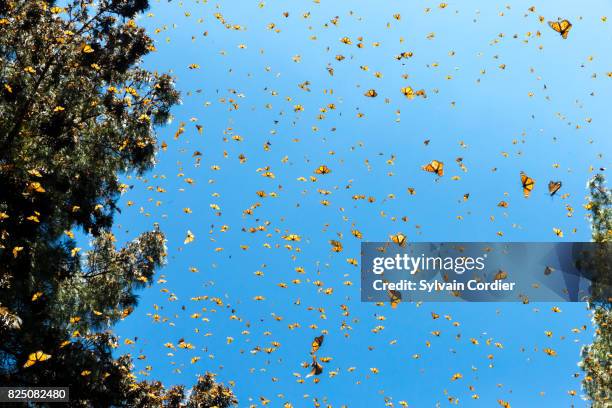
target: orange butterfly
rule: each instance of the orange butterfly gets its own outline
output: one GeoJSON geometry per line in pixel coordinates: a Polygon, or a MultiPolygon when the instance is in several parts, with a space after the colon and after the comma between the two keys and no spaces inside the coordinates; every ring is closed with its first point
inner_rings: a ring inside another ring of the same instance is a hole
{"type": "Polygon", "coordinates": [[[323,175],[328,174],[332,171],[325,165],[322,165],[315,169],[314,173],[316,174],[323,175]]]}
{"type": "Polygon", "coordinates": [[[391,240],[395,243],[401,247],[405,246],[407,238],[403,233],[397,233],[397,234],[390,236],[391,240]]]}
{"type": "Polygon", "coordinates": [[[500,270],[495,274],[495,275],[493,279],[496,281],[499,280],[503,280],[507,278],[508,277],[508,273],[506,271],[500,270]]]}
{"type": "Polygon", "coordinates": [[[572,25],[567,19],[563,19],[563,20],[555,22],[551,21],[547,22],[550,27],[561,35],[563,39],[567,39],[570,29],[571,31],[572,25]]]}
{"type": "Polygon", "coordinates": [[[332,246],[332,251],[335,252],[342,252],[343,250],[343,246],[341,242],[335,240],[331,240],[329,241],[332,246]]]}
{"type": "Polygon", "coordinates": [[[552,197],[562,186],[562,182],[560,181],[550,181],[548,185],[549,193],[552,197]]]}
{"type": "Polygon", "coordinates": [[[311,365],[310,366],[312,367],[310,373],[305,377],[307,378],[320,375],[323,371],[323,369],[322,365],[317,362],[316,356],[313,356],[313,361],[311,365]]]}
{"type": "Polygon", "coordinates": [[[509,402],[499,399],[498,400],[498,404],[504,408],[511,408],[511,406],[509,402]]]}
{"type": "Polygon", "coordinates": [[[314,339],[311,344],[311,354],[313,354],[313,355],[318,351],[324,340],[324,335],[320,335],[320,336],[314,338],[314,339]]]}
{"type": "Polygon", "coordinates": [[[402,296],[400,291],[394,290],[388,290],[387,293],[389,297],[391,304],[391,306],[394,310],[402,300],[402,296]]]}
{"type": "Polygon", "coordinates": [[[436,160],[432,160],[429,164],[422,166],[422,170],[433,173],[437,174],[439,176],[443,176],[444,172],[443,167],[444,169],[444,163],[436,160]]]}
{"type": "Polygon", "coordinates": [[[51,358],[51,355],[47,354],[46,354],[42,351],[37,351],[33,353],[31,353],[28,357],[28,359],[23,366],[25,368],[32,366],[37,363],[45,361],[51,358]]]}
{"type": "Polygon", "coordinates": [[[523,189],[523,193],[525,198],[528,198],[535,185],[535,180],[530,177],[529,177],[523,172],[520,173],[521,178],[521,182],[523,189]]]}

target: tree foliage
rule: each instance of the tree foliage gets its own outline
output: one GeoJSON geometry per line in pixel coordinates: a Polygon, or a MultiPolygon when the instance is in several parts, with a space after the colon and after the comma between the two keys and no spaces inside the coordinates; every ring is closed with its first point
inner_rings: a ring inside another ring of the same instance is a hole
{"type": "Polygon", "coordinates": [[[592,311],[592,318],[595,329],[593,343],[583,348],[580,365],[585,372],[583,384],[587,396],[594,408],[608,408],[612,403],[612,304],[609,296],[612,285],[612,275],[610,271],[612,256],[609,245],[612,241],[612,193],[607,187],[603,175],[599,174],[589,181],[590,198],[586,208],[590,211],[589,216],[591,221],[593,241],[600,244],[596,257],[595,269],[600,272],[597,280],[592,285],[589,306],[592,311]]]}
{"type": "Polygon", "coordinates": [[[212,373],[201,378],[187,400],[182,385],[167,389],[159,382],[136,382],[130,356],[113,357],[117,340],[110,329],[119,320],[129,315],[137,304],[136,290],[145,287],[165,258],[164,234],[156,227],[118,249],[111,228],[121,192],[130,187],[121,183],[119,176],[127,171],[144,172],[153,167],[156,148],[155,126],[169,121],[171,107],[180,101],[171,76],[144,70],[140,65],[143,57],[155,49],[152,41],[135,22],[136,15],[148,7],[148,0],[70,0],[66,1],[2,0],[0,4],[0,385],[69,386],[72,406],[182,406],[198,398],[194,406],[228,407],[236,402],[230,390],[213,382],[212,373]],[[83,251],[76,246],[75,232],[91,237],[91,249],[83,251]]]}

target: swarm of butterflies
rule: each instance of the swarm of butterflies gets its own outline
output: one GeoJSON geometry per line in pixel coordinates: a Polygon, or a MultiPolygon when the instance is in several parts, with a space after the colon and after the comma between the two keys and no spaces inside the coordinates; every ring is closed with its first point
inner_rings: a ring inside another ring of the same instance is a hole
{"type": "MultiPolygon", "coordinates": [[[[264,163],[257,168],[257,177],[266,182],[275,183],[278,187],[268,190],[258,187],[254,195],[259,200],[242,210],[242,220],[235,223],[244,222],[240,229],[229,223],[219,225],[211,224],[208,237],[213,244],[215,253],[222,255],[225,250],[217,232],[224,233],[235,230],[253,236],[266,236],[265,249],[280,249],[289,251],[292,261],[296,261],[301,251],[300,245],[310,240],[287,227],[287,222],[283,227],[256,214],[266,201],[288,195],[279,181],[282,177],[272,164],[264,163]],[[269,243],[274,235],[281,238],[279,243],[269,243]],[[247,225],[245,220],[255,220],[254,225],[247,225]]],[[[325,207],[333,207],[332,198],[341,187],[324,185],[328,181],[343,172],[332,163],[326,164],[325,160],[317,160],[312,164],[308,164],[303,176],[298,174],[297,181],[301,183],[318,183],[316,191],[321,197],[319,203],[325,207]]],[[[311,341],[308,361],[301,364],[301,368],[308,371],[304,378],[313,378],[309,382],[318,383],[328,374],[330,378],[338,375],[338,371],[323,368],[330,358],[320,356],[319,352],[322,347],[326,336],[334,342],[337,337],[331,337],[328,331],[319,327],[311,321],[307,328],[322,333],[311,341]]],[[[323,273],[319,273],[319,261],[317,262],[316,276],[308,271],[306,266],[296,265],[294,269],[298,277],[286,278],[282,277],[280,282],[274,282],[277,287],[285,290],[294,285],[300,285],[307,283],[313,285],[321,296],[330,296],[334,294],[334,287],[324,281],[323,273]]],[[[425,172],[429,174],[422,178],[438,181],[444,176],[458,178],[452,175],[451,166],[440,160],[434,159],[430,156],[414,164],[410,162],[410,168],[421,175],[425,172]]],[[[243,319],[232,305],[228,305],[229,300],[209,294],[190,298],[193,302],[210,301],[215,312],[224,308],[231,311],[230,319],[243,323],[243,319]]],[[[433,97],[431,96],[439,91],[427,88],[427,92],[419,86],[402,84],[400,92],[403,101],[418,101],[433,97]]],[[[238,111],[246,96],[239,90],[230,88],[227,96],[222,96],[217,88],[216,95],[219,104],[226,104],[229,112],[238,111]]],[[[331,256],[341,256],[348,251],[343,243],[344,236],[350,233],[337,231],[335,236],[322,240],[331,256]]],[[[351,177],[344,190],[351,191],[349,202],[375,204],[381,201],[378,196],[369,195],[357,190],[351,177]]],[[[536,187],[536,180],[521,170],[513,188],[522,192],[524,198],[528,199],[536,187]]],[[[193,246],[198,244],[204,234],[197,224],[181,230],[180,244],[193,246]]],[[[219,4],[215,8],[213,24],[220,24],[223,28],[239,33],[247,29],[221,13],[219,4]]],[[[154,304],[154,310],[148,312],[147,316],[155,323],[159,323],[174,327],[174,320],[178,318],[179,314],[163,316],[164,306],[154,304]]],[[[168,356],[174,360],[177,349],[188,351],[197,349],[197,345],[188,342],[185,335],[177,343],[170,341],[163,343],[168,352],[168,356]]],[[[548,27],[555,32],[564,40],[568,39],[572,24],[568,19],[559,19],[555,21],[547,21],[548,27]]],[[[39,350],[31,353],[23,364],[24,369],[43,363],[52,357],[52,352],[39,350]]],[[[183,137],[187,131],[187,122],[193,122],[198,135],[207,136],[204,125],[199,124],[197,118],[181,121],[174,137],[175,142],[183,137]]],[[[352,329],[349,324],[357,324],[358,318],[348,321],[350,301],[340,305],[342,315],[340,329],[348,339],[352,329]]],[[[347,206],[343,205],[339,209],[343,221],[351,222],[350,235],[360,241],[364,236],[355,219],[351,219],[347,206]]],[[[369,84],[359,88],[357,96],[366,98],[367,102],[374,102],[381,99],[383,92],[381,88],[376,89],[369,84]]],[[[247,136],[238,134],[231,116],[230,123],[223,132],[223,143],[241,143],[247,136]]],[[[321,120],[339,110],[341,98],[334,102],[326,102],[317,107],[317,120],[321,120]]],[[[353,56],[347,56],[338,51],[323,71],[323,76],[338,77],[338,68],[331,65],[336,62],[352,60],[353,56]]],[[[469,340],[469,344],[476,346],[482,343],[496,350],[503,350],[502,342],[474,334],[469,340]]],[[[367,47],[366,40],[361,36],[352,38],[342,35],[335,39],[343,47],[354,46],[359,49],[367,47]]],[[[308,110],[309,105],[302,101],[294,101],[294,95],[285,97],[285,102],[290,103],[289,113],[297,116],[308,110]]],[[[280,342],[273,340],[270,346],[255,346],[249,349],[251,355],[259,354],[270,355],[279,351],[280,342]]],[[[230,148],[222,151],[222,157],[226,159],[236,157],[240,165],[261,159],[249,157],[248,152],[237,152],[234,157],[230,148]]],[[[416,56],[413,51],[402,49],[393,53],[392,60],[394,64],[404,64],[416,56]]],[[[170,277],[163,275],[156,282],[162,286],[161,292],[167,295],[170,302],[178,302],[180,294],[176,294],[166,286],[170,277]]],[[[200,168],[205,162],[207,154],[202,147],[190,153],[195,169],[200,168]]],[[[388,244],[404,247],[408,241],[407,233],[398,232],[388,236],[389,240],[388,244]]],[[[190,168],[182,162],[179,165],[178,177],[190,186],[198,185],[195,179],[186,175],[190,168]]],[[[400,291],[388,290],[387,295],[391,310],[395,310],[402,302],[402,295],[400,291]]],[[[460,323],[447,314],[431,312],[431,316],[437,323],[448,321],[454,327],[459,327],[460,323]]],[[[551,197],[557,195],[563,189],[563,181],[551,179],[548,183],[548,193],[551,197]]],[[[190,318],[209,323],[209,318],[205,314],[211,310],[205,307],[191,313],[190,318]]],[[[372,329],[372,333],[379,333],[386,329],[382,323],[386,318],[380,313],[375,313],[376,326],[372,329]]],[[[300,79],[298,89],[305,92],[310,92],[315,89],[314,81],[300,79]]],[[[161,185],[163,178],[156,175],[153,179],[161,184],[155,187],[150,184],[146,190],[161,194],[167,192],[161,185]]],[[[432,346],[432,338],[443,337],[443,330],[437,329],[430,332],[432,337],[424,342],[424,347],[429,350],[432,346]]],[[[365,64],[359,66],[359,70],[365,73],[374,71],[374,78],[379,79],[383,77],[383,73],[365,64]]],[[[276,145],[274,139],[261,142],[264,154],[274,151],[276,145]]],[[[390,215],[381,210],[380,215],[393,221],[400,220],[407,222],[409,218],[405,215],[390,215]]],[[[210,203],[210,208],[215,217],[221,217],[223,211],[220,204],[210,203]]],[[[308,306],[308,310],[315,310],[319,312],[322,320],[326,320],[329,311],[322,307],[308,306]]],[[[253,273],[259,279],[267,275],[266,263],[261,261],[261,268],[253,273]]],[[[549,357],[556,357],[557,353],[552,347],[543,347],[538,350],[549,357]]],[[[334,17],[325,23],[325,27],[339,27],[341,17],[334,17]]],[[[359,263],[356,255],[349,255],[345,262],[351,267],[357,267],[359,263]]],[[[280,24],[271,22],[266,28],[276,34],[281,31],[280,24]]],[[[454,160],[463,172],[467,172],[466,162],[460,156],[454,160]]],[[[493,399],[491,403],[496,403],[505,408],[510,408],[510,403],[504,399],[493,399]]],[[[137,373],[142,376],[148,376],[153,369],[149,364],[137,373]]],[[[248,322],[242,334],[250,341],[251,322],[248,322]]],[[[123,342],[123,346],[134,347],[137,339],[126,338],[123,342]]],[[[220,172],[222,166],[217,163],[211,163],[209,168],[211,172],[220,172]]],[[[456,372],[450,377],[453,382],[460,382],[464,375],[456,372]]],[[[259,293],[252,297],[253,302],[263,302],[267,298],[259,293]]],[[[450,404],[458,404],[459,399],[449,394],[444,390],[450,404]]],[[[343,285],[348,286],[353,285],[349,273],[345,273],[343,285]]],[[[226,336],[227,345],[236,344],[238,336],[226,336]]],[[[379,368],[371,367],[364,377],[379,374],[379,368]]],[[[470,384],[471,399],[477,400],[481,397],[470,384]]],[[[183,367],[172,360],[173,372],[180,373],[183,367]]],[[[288,323],[288,330],[300,329],[300,322],[288,323]]],[[[191,63],[187,69],[196,72],[201,68],[200,64],[191,63]]],[[[181,211],[186,215],[192,214],[197,208],[186,207],[181,211]]],[[[146,216],[151,216],[144,203],[140,208],[140,213],[146,216]]],[[[498,201],[497,207],[506,208],[510,205],[507,200],[498,201]]],[[[206,337],[213,335],[212,330],[206,333],[201,332],[201,325],[194,330],[206,337]]],[[[190,364],[197,364],[202,357],[198,356],[190,356],[190,364]]],[[[170,145],[163,140],[160,145],[162,152],[166,152],[170,145]]],[[[298,64],[302,59],[302,55],[292,55],[291,60],[298,64]]],[[[407,187],[407,193],[411,196],[416,195],[416,187],[407,187]]],[[[264,90],[274,97],[279,95],[278,91],[267,88],[264,90]]],[[[365,159],[364,163],[369,172],[373,165],[370,159],[365,159]]],[[[283,164],[292,163],[287,154],[279,161],[283,164]]],[[[352,152],[365,146],[359,142],[350,148],[352,152]]],[[[395,194],[389,193],[382,201],[389,201],[395,199],[395,194]]],[[[241,251],[248,251],[250,246],[242,242],[239,246],[241,251]]],[[[149,199],[157,207],[163,206],[162,200],[149,199]]],[[[198,266],[189,266],[189,273],[199,273],[198,266]]],[[[362,118],[366,115],[363,110],[357,109],[356,118],[362,118]]],[[[492,351],[486,358],[490,361],[489,368],[494,367],[492,351]]],[[[170,30],[167,24],[158,29],[157,34],[170,30]]],[[[261,405],[268,405],[270,400],[260,395],[261,405]]],[[[305,382],[301,373],[293,373],[300,383],[305,382]]],[[[386,406],[393,406],[395,402],[385,396],[386,406]]],[[[394,154],[385,163],[391,167],[395,160],[394,154]]],[[[214,186],[217,181],[211,176],[208,181],[208,186],[214,186]]],[[[404,407],[409,406],[405,400],[398,400],[397,405],[404,407]]],[[[310,12],[304,12],[301,17],[306,20],[311,18],[310,12]]],[[[278,322],[283,320],[282,316],[273,313],[274,320],[278,322]]],[[[403,17],[398,13],[393,15],[394,21],[400,21],[403,17]]],[[[332,89],[325,89],[323,93],[327,96],[333,95],[332,89]]],[[[562,238],[563,232],[555,227],[554,233],[562,238]]],[[[586,331],[585,327],[571,331],[575,334],[586,331]]],[[[420,350],[411,357],[416,360],[421,358],[420,350]]],[[[143,352],[137,358],[139,362],[147,359],[143,352]]],[[[426,38],[432,41],[435,37],[435,33],[429,33],[426,38]]],[[[314,402],[315,408],[323,405],[315,397],[314,402]]],[[[547,338],[553,337],[552,331],[546,330],[545,334],[547,338]]],[[[247,44],[239,44],[237,49],[246,50],[247,44]]],[[[441,11],[449,6],[445,3],[439,3],[441,11]]],[[[302,303],[300,298],[294,300],[294,305],[298,306],[302,303]]],[[[465,193],[462,201],[468,201],[470,193],[465,193]]],[[[266,328],[265,335],[270,337],[273,331],[266,328]]],[[[324,225],[323,231],[330,229],[331,222],[324,225]]],[[[308,333],[302,341],[307,342],[312,335],[308,333]]],[[[282,18],[287,19],[292,14],[284,12],[282,18]]],[[[208,31],[204,31],[201,36],[206,39],[209,35],[208,31]]],[[[432,140],[426,139],[423,144],[428,147],[432,140]]],[[[336,156],[336,151],[330,149],[329,156],[336,156]]],[[[215,192],[211,195],[217,199],[222,194],[215,192]]],[[[560,309],[554,307],[551,313],[560,313],[560,309]]],[[[551,269],[545,271],[545,276],[554,273],[551,269]]],[[[204,285],[210,288],[215,283],[211,281],[204,285]]],[[[266,74],[272,71],[271,67],[265,66],[266,74]]],[[[297,143],[301,140],[296,136],[291,142],[297,143]]],[[[371,46],[376,47],[381,45],[375,40],[371,46]]],[[[312,130],[317,132],[321,130],[316,126],[312,126],[312,130]]],[[[136,204],[130,200],[126,204],[131,207],[136,204]]],[[[198,94],[207,92],[199,89],[193,93],[198,94]]],[[[545,24],[546,20],[540,16],[540,24],[545,24]]],[[[498,69],[505,70],[505,64],[500,64],[498,69]]],[[[461,333],[457,333],[456,341],[461,340],[461,333]]],[[[31,300],[37,302],[39,295],[35,295],[31,300]]],[[[368,345],[367,350],[371,351],[376,347],[368,345]]],[[[401,78],[407,79],[411,76],[406,73],[401,78]]],[[[389,344],[393,345],[398,341],[394,338],[389,344]]],[[[346,370],[352,373],[355,367],[350,367],[346,370]]],[[[570,390],[568,395],[575,395],[576,391],[570,390]]],[[[443,158],[445,156],[436,154],[432,157],[443,158]]],[[[220,54],[224,57],[228,52],[223,50],[220,54]]],[[[189,148],[181,146],[181,153],[189,148]]],[[[217,153],[209,150],[209,157],[217,153]]],[[[272,382],[278,382],[279,378],[273,377],[272,382]]],[[[284,407],[291,408],[292,404],[286,403],[284,407]]],[[[272,104],[268,104],[265,109],[271,109],[272,104]]],[[[496,276],[502,278],[503,270],[496,276]]],[[[181,311],[186,311],[187,306],[182,306],[181,311]]],[[[195,36],[190,39],[194,42],[198,40],[195,36]]],[[[399,44],[405,44],[402,36],[399,44]]],[[[298,119],[294,119],[292,125],[295,126],[298,119]]],[[[566,179],[566,191],[570,184],[566,179]]],[[[178,191],[183,192],[185,188],[181,186],[178,191]]],[[[211,360],[215,357],[211,352],[209,356],[211,360]]],[[[279,117],[288,113],[281,111],[279,117]]],[[[277,131],[276,129],[270,132],[273,136],[277,131]]],[[[377,307],[387,306],[381,302],[377,307]]],[[[33,186],[34,190],[38,187],[42,190],[42,186],[33,186]]],[[[301,193],[307,195],[307,188],[301,193]]],[[[574,211],[568,204],[568,211],[574,211]]],[[[206,107],[213,102],[205,102],[206,107]]],[[[274,121],[275,125],[279,123],[280,119],[274,121]]],[[[337,129],[333,127],[329,130],[333,132],[337,129]]],[[[147,183],[151,180],[143,179],[143,182],[147,183]]],[[[304,223],[305,219],[299,218],[300,222],[304,223]]],[[[313,42],[317,35],[312,34],[313,42]]],[[[260,7],[266,7],[262,1],[260,7]]],[[[263,48],[259,54],[265,54],[263,48]]],[[[0,221],[4,213],[0,212],[0,221]]],[[[271,364],[271,358],[265,364],[271,364]]],[[[532,13],[536,8],[529,8],[532,13]]],[[[432,11],[428,6],[426,12],[432,11]]],[[[453,50],[448,55],[454,55],[453,50]]],[[[365,341],[360,339],[360,345],[365,341]]],[[[228,73],[233,74],[232,68],[228,73]]],[[[285,222],[284,216],[280,221],[285,222]]],[[[435,68],[436,63],[430,65],[435,68]]],[[[186,18],[191,16],[185,13],[186,18]]],[[[179,252],[184,249],[180,246],[179,252]]],[[[332,48],[327,47],[327,52],[332,48]]],[[[86,371],[83,375],[90,374],[86,371]]],[[[513,169],[512,178],[515,174],[513,169]]],[[[291,353],[296,354],[292,349],[291,353]]],[[[397,114],[399,118],[399,108],[397,114]]]]}

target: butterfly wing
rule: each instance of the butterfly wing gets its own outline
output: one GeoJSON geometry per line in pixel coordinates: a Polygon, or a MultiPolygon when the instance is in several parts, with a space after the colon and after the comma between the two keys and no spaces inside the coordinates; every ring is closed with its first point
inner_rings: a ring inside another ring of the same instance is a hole
{"type": "Polygon", "coordinates": [[[426,164],[428,165],[425,165],[421,167],[422,169],[423,170],[427,172],[435,172],[435,171],[432,165],[430,164],[426,164]]]}
{"type": "Polygon", "coordinates": [[[444,166],[443,162],[440,162],[436,160],[433,160],[431,164],[432,164],[435,169],[435,173],[436,172],[438,176],[443,176],[444,172],[443,168],[444,166]]]}
{"type": "Polygon", "coordinates": [[[567,39],[570,29],[571,31],[572,25],[568,20],[564,20],[560,22],[560,26],[561,30],[560,33],[563,39],[567,39]]]}
{"type": "Polygon", "coordinates": [[[559,33],[562,31],[561,24],[558,22],[549,21],[548,24],[553,30],[559,33]]]}

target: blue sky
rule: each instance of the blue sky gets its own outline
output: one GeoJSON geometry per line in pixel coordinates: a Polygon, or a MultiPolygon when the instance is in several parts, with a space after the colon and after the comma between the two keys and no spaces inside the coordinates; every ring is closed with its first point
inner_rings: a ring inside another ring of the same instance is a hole
{"type": "Polygon", "coordinates": [[[151,15],[139,18],[155,40],[158,51],[144,61],[145,68],[172,72],[183,95],[172,122],[157,132],[168,148],[159,152],[156,169],[142,178],[125,178],[134,188],[124,196],[115,231],[120,240],[129,240],[158,222],[168,238],[168,261],[152,287],[140,293],[140,307],[115,330],[123,339],[139,337],[134,345],[122,345],[117,352],[147,356],[136,363],[140,378],[152,377],[168,384],[193,384],[198,373],[214,371],[222,382],[232,381],[241,406],[262,405],[260,397],[270,400],[270,406],[311,406],[313,398],[336,407],[384,406],[386,399],[408,402],[411,407],[448,406],[451,395],[463,406],[494,406],[500,398],[516,407],[585,405],[567,391],[580,389],[577,363],[581,346],[592,339],[589,316],[584,304],[559,303],[561,314],[550,310],[556,304],[456,303],[401,304],[397,309],[359,302],[359,270],[345,261],[359,256],[359,241],[350,232],[358,228],[365,241],[383,241],[400,230],[412,241],[500,241],[545,242],[559,240],[552,228],[562,229],[566,241],[587,241],[590,236],[584,208],[585,186],[594,169],[608,165],[610,117],[607,110],[611,87],[610,25],[601,18],[611,13],[610,2],[595,1],[587,9],[571,1],[545,3],[451,2],[444,9],[434,2],[319,1],[216,2],[152,0],[151,15]],[[331,357],[317,384],[311,378],[299,383],[295,373],[306,376],[311,339],[325,330],[327,334],[318,356],[331,357]],[[548,19],[567,18],[575,25],[565,41],[537,17],[548,19]],[[445,176],[438,179],[419,168],[433,159],[445,162],[445,176]],[[523,198],[519,178],[520,170],[537,180],[530,199],[523,198]],[[405,86],[426,90],[427,98],[406,99],[399,90],[405,86]],[[564,188],[552,199],[547,193],[548,180],[561,180],[564,188]],[[308,180],[319,165],[326,165],[333,171],[314,182],[308,180]],[[170,350],[163,344],[183,339],[195,348],[170,350]],[[249,353],[254,347],[269,348],[274,341],[281,344],[273,353],[249,353]],[[329,239],[341,240],[345,249],[340,253],[330,252],[329,239]],[[301,243],[286,242],[282,235],[300,234],[301,243]],[[350,198],[357,194],[375,197],[375,203],[350,198]],[[218,302],[189,300],[205,295],[219,298],[218,302]],[[412,51],[414,57],[397,61],[396,54],[412,51]],[[556,350],[556,358],[541,352],[546,347],[556,350]],[[268,165],[275,179],[260,175],[268,165]],[[154,323],[151,316],[157,312],[166,321],[154,323]],[[465,172],[456,164],[459,156],[469,171],[465,172]],[[510,203],[507,209],[496,207],[501,199],[510,203]],[[184,245],[188,229],[196,238],[184,245]],[[431,311],[450,318],[433,320],[431,311]],[[376,99],[362,95],[375,88],[376,99]],[[454,373],[462,373],[463,379],[450,381],[454,373]],[[266,231],[247,232],[264,224],[266,231]],[[308,80],[310,92],[298,87],[308,80]],[[348,305],[349,316],[344,316],[341,305],[348,305]],[[185,131],[174,137],[182,122],[185,131]]]}

